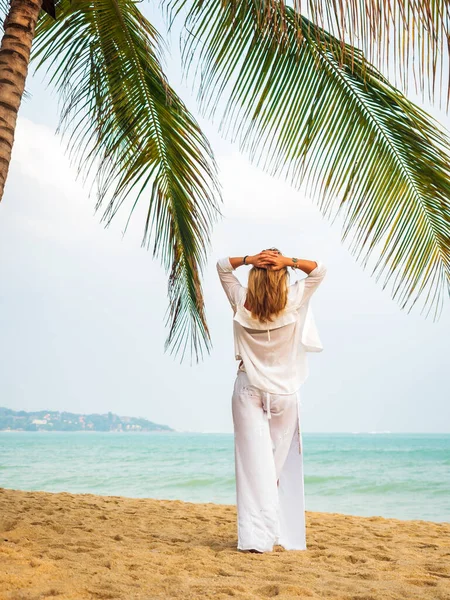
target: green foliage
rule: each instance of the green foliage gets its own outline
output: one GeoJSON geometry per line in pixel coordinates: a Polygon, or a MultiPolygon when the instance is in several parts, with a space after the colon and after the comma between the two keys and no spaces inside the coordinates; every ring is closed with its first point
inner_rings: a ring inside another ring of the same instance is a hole
{"type": "Polygon", "coordinates": [[[343,241],[352,232],[352,251],[366,266],[371,253],[379,257],[371,274],[385,275],[384,286],[394,276],[393,297],[410,310],[420,296],[438,315],[444,296],[450,289],[450,142],[447,133],[431,117],[394,88],[357,48],[350,48],[283,3],[270,0],[215,0],[211,2],[172,0],[168,6],[172,19],[188,8],[183,55],[187,74],[195,69],[199,90],[198,100],[202,112],[213,118],[220,114],[220,129],[225,136],[238,141],[240,149],[272,175],[284,175],[295,188],[304,184],[326,217],[343,215],[343,241]]]}
{"type": "MultiPolygon", "coordinates": [[[[323,29],[339,41],[342,53],[347,54],[346,62],[351,63],[354,49],[361,50],[369,62],[390,72],[395,79],[395,86],[399,77],[402,90],[406,93],[412,80],[422,92],[426,89],[431,99],[438,95],[440,106],[445,98],[448,110],[450,98],[450,79],[448,71],[448,62],[450,55],[450,16],[448,0],[348,0],[341,2],[329,0],[254,0],[253,5],[257,8],[258,28],[271,27],[280,44],[289,39],[292,18],[307,17],[315,26],[308,35],[318,32],[318,42],[323,29]],[[287,4],[294,8],[295,12],[286,7],[287,4]]],[[[225,0],[221,3],[227,8],[239,12],[243,0],[225,0]]],[[[302,28],[296,23],[298,41],[302,39],[302,28]]],[[[192,0],[185,3],[192,7],[192,0]]]]}
{"type": "Polygon", "coordinates": [[[211,225],[217,217],[220,192],[213,153],[199,126],[167,81],[161,67],[162,38],[144,17],[133,0],[62,0],[57,4],[57,22],[44,14],[38,24],[32,58],[40,69],[46,69],[61,98],[61,130],[67,134],[72,157],[86,179],[93,171],[98,187],[97,209],[103,208],[102,220],[108,225],[126,199],[131,203],[130,216],[139,200],[148,204],[143,241],[160,260],[170,274],[168,291],[170,304],[167,315],[169,330],[165,348],[183,357],[188,346],[198,360],[204,348],[210,349],[210,338],[205,316],[200,279],[210,239],[211,225]]]}

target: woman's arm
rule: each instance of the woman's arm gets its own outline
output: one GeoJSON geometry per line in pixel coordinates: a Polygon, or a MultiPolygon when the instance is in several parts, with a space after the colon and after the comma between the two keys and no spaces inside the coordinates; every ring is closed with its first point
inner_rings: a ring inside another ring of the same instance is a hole
{"type": "Polygon", "coordinates": [[[307,260],[293,257],[293,258],[288,257],[283,255],[274,253],[274,256],[268,257],[268,261],[270,264],[269,268],[273,270],[279,270],[284,267],[290,267],[297,268],[303,271],[308,275],[315,269],[317,268],[318,264],[316,261],[307,260]]]}
{"type": "Polygon", "coordinates": [[[230,257],[229,260],[234,270],[235,269],[245,264],[248,265],[252,265],[261,268],[267,268],[271,264],[270,260],[278,254],[274,251],[265,250],[255,255],[248,255],[244,257],[230,257]],[[245,257],[245,263],[243,262],[245,257]]]}
{"type": "MultiPolygon", "coordinates": [[[[216,266],[217,270],[222,286],[231,305],[234,311],[236,311],[236,306],[244,289],[240,282],[234,274],[234,268],[229,257],[225,257],[218,260],[216,266]]],[[[233,263],[236,264],[237,259],[233,259],[233,263]]]]}
{"type": "Polygon", "coordinates": [[[309,300],[312,295],[317,289],[322,282],[325,276],[327,271],[326,267],[323,262],[318,261],[315,268],[309,272],[307,277],[303,279],[304,288],[302,297],[300,303],[302,305],[309,300]]]}
{"type": "Polygon", "coordinates": [[[303,286],[302,291],[302,295],[299,299],[300,305],[303,305],[312,295],[323,280],[327,270],[325,265],[319,261],[313,261],[297,258],[291,258],[278,254],[275,256],[267,259],[270,263],[269,269],[278,270],[284,267],[292,267],[297,268],[307,273],[308,277],[307,277],[297,284],[303,286]]]}

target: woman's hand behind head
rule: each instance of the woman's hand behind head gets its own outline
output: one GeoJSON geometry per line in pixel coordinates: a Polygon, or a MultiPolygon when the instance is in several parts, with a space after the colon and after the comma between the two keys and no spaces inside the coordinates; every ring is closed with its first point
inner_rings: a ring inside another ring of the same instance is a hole
{"type": "Polygon", "coordinates": [[[264,258],[267,266],[265,267],[269,270],[274,270],[272,271],[280,270],[288,266],[288,260],[280,252],[266,251],[265,250],[264,254],[269,253],[264,258]]]}
{"type": "Polygon", "coordinates": [[[278,252],[269,250],[263,250],[258,254],[248,258],[247,263],[252,265],[258,268],[268,268],[274,263],[270,262],[277,256],[278,256],[278,252]]]}

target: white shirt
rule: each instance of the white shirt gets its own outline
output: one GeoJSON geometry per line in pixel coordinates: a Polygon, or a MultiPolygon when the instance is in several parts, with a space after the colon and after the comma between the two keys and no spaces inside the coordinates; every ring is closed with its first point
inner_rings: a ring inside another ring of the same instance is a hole
{"type": "Polygon", "coordinates": [[[234,274],[229,258],[225,257],[217,261],[217,269],[223,287],[233,310],[233,325],[235,352],[235,359],[243,361],[248,378],[251,384],[266,392],[278,394],[290,394],[296,392],[306,380],[309,373],[306,352],[321,352],[323,347],[317,331],[309,299],[325,277],[327,267],[321,262],[317,261],[317,267],[306,277],[289,286],[287,304],[284,310],[270,322],[263,323],[252,317],[251,312],[244,307],[247,291],[234,274]]]}

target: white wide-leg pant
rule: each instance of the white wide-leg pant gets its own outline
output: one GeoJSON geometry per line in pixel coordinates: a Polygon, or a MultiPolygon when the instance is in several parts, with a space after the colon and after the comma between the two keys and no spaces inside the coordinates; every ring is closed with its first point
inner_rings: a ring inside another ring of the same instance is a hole
{"type": "Polygon", "coordinates": [[[234,428],[235,461],[238,526],[238,550],[256,549],[262,552],[273,550],[273,545],[278,544],[289,550],[306,550],[303,460],[300,421],[299,392],[289,395],[269,394],[251,385],[245,372],[238,370],[232,398],[232,411],[234,428]]]}

